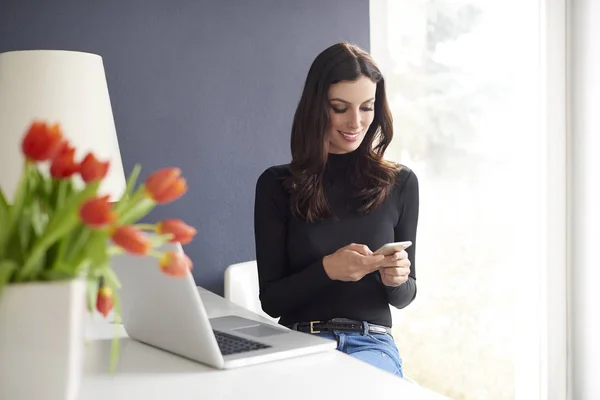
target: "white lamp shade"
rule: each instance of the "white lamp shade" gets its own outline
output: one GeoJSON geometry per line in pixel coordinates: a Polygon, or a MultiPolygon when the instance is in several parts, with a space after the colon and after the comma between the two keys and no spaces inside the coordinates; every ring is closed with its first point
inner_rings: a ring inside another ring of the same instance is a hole
{"type": "Polygon", "coordinates": [[[49,123],[59,123],[65,135],[76,149],[76,159],[81,160],[88,151],[93,151],[97,158],[103,161],[110,161],[109,171],[100,188],[100,194],[110,195],[111,201],[117,200],[123,193],[126,185],[102,58],[98,55],[71,51],[49,50],[29,50],[8,52],[0,54],[0,186],[9,201],[13,198],[22,170],[23,158],[21,150],[22,139],[27,129],[34,120],[43,120],[49,123]]]}

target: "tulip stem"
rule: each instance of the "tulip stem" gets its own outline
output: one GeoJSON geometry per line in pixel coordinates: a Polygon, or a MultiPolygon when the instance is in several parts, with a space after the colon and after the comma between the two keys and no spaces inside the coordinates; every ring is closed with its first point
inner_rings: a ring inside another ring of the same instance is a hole
{"type": "Polygon", "coordinates": [[[134,224],[134,227],[141,230],[156,231],[156,225],[154,224],[142,223],[140,224],[134,224]]]}
{"type": "Polygon", "coordinates": [[[153,250],[148,253],[149,255],[159,259],[165,254],[161,252],[156,250],[153,250]]]}

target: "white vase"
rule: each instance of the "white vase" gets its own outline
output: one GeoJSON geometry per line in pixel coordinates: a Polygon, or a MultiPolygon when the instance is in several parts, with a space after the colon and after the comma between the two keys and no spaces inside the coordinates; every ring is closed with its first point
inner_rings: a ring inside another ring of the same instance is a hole
{"type": "Polygon", "coordinates": [[[71,281],[12,284],[6,286],[0,297],[0,399],[13,400],[32,400],[36,399],[53,400],[75,400],[78,394],[83,365],[84,336],[85,294],[86,285],[83,278],[71,281]]]}

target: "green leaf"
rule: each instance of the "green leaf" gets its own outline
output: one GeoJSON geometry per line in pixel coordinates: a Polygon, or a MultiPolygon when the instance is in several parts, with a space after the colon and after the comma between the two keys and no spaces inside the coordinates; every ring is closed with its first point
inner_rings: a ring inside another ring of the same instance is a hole
{"type": "Polygon", "coordinates": [[[149,237],[152,247],[155,248],[159,247],[165,244],[171,239],[173,235],[169,234],[160,235],[156,234],[157,235],[149,235],[149,237]]]}
{"type": "Polygon", "coordinates": [[[19,242],[19,246],[23,259],[24,259],[30,244],[33,234],[32,219],[32,215],[31,206],[27,206],[24,210],[17,222],[17,230],[19,242]]]}
{"type": "Polygon", "coordinates": [[[66,180],[62,179],[64,180],[58,180],[57,183],[57,196],[56,203],[54,209],[58,210],[62,208],[64,204],[69,190],[69,186],[70,180],[66,180]]]}
{"type": "Polygon", "coordinates": [[[11,260],[4,260],[0,262],[0,298],[4,288],[10,281],[14,271],[16,271],[18,267],[17,263],[11,260]]]}
{"type": "Polygon", "coordinates": [[[115,273],[112,268],[110,268],[107,264],[107,268],[104,269],[103,274],[105,280],[105,284],[106,284],[110,287],[116,292],[116,290],[121,288],[121,285],[120,281],[115,273]]]}
{"type": "Polygon", "coordinates": [[[49,232],[60,229],[60,225],[64,225],[66,220],[72,223],[70,224],[76,223],[79,219],[78,215],[79,213],[79,208],[85,200],[95,195],[98,189],[100,182],[98,181],[88,185],[81,191],[68,198],[62,206],[63,207],[58,208],[56,213],[50,221],[45,235],[49,235],[49,232]]]}
{"type": "Polygon", "coordinates": [[[40,279],[46,281],[59,281],[64,280],[73,279],[75,275],[69,270],[68,266],[61,263],[59,269],[46,270],[42,271],[39,275],[40,279]]]}
{"type": "Polygon", "coordinates": [[[89,235],[88,231],[82,223],[78,222],[77,226],[72,229],[70,233],[64,236],[48,249],[48,253],[51,250],[56,250],[53,253],[54,257],[51,263],[51,269],[55,269],[59,268],[59,264],[69,265],[71,269],[71,273],[75,274],[78,266],[75,262],[74,264],[71,256],[75,251],[82,249],[85,245],[89,235]]]}
{"type": "Polygon", "coordinates": [[[42,201],[35,201],[33,207],[32,205],[31,223],[33,231],[36,237],[41,236],[45,228],[48,221],[46,214],[42,211],[43,203],[42,201]]]}
{"type": "Polygon", "coordinates": [[[92,231],[86,245],[80,249],[79,253],[75,257],[75,263],[78,264],[87,260],[90,263],[89,266],[92,271],[102,268],[109,264],[109,255],[107,250],[108,244],[108,231],[98,230],[100,231],[92,231]]]}
{"type": "Polygon", "coordinates": [[[59,273],[65,274],[69,276],[74,277],[77,275],[77,266],[70,263],[65,262],[61,260],[52,267],[53,268],[48,271],[53,271],[59,273]]]}
{"type": "Polygon", "coordinates": [[[9,211],[9,206],[6,199],[4,194],[1,188],[0,189],[0,238],[2,235],[3,229],[5,229],[7,225],[8,221],[9,211]]]}
{"type": "Polygon", "coordinates": [[[61,250],[60,248],[62,243],[64,242],[64,237],[63,240],[60,240],[52,245],[48,247],[48,248],[45,253],[45,256],[46,260],[44,266],[43,264],[43,268],[47,268],[49,269],[54,265],[60,261],[59,258],[60,258],[59,254],[61,250]]]}
{"type": "Polygon", "coordinates": [[[23,267],[18,275],[18,279],[25,280],[35,274],[39,259],[43,256],[47,249],[68,232],[76,227],[79,222],[79,208],[82,202],[96,193],[100,183],[99,181],[90,184],[81,191],[66,200],[64,206],[56,212],[50,221],[46,230],[33,247],[23,267]]]}
{"type": "Polygon", "coordinates": [[[120,340],[118,333],[118,325],[121,324],[121,305],[119,295],[119,291],[121,284],[108,263],[103,270],[103,285],[111,289],[113,293],[113,311],[115,326],[115,333],[111,345],[111,355],[109,371],[113,374],[116,369],[119,357],[120,340]]]}
{"type": "Polygon", "coordinates": [[[99,287],[99,280],[97,276],[93,276],[87,279],[87,300],[88,310],[92,312],[96,309],[97,294],[99,287]]]}
{"type": "Polygon", "coordinates": [[[54,179],[49,179],[51,180],[48,180],[50,188],[50,190],[47,202],[48,202],[48,212],[53,214],[50,214],[50,217],[52,217],[54,212],[57,210],[57,206],[59,193],[59,184],[60,182],[54,179]]]}
{"type": "Polygon", "coordinates": [[[27,201],[28,190],[30,185],[30,175],[31,167],[29,162],[26,161],[23,175],[18,186],[14,201],[10,211],[10,223],[15,224],[19,217],[21,213],[23,207],[27,201]]]}
{"type": "Polygon", "coordinates": [[[114,318],[115,322],[114,327],[114,334],[111,345],[111,357],[109,371],[113,374],[115,371],[118,363],[120,348],[120,341],[118,333],[119,325],[121,322],[121,307],[120,300],[115,290],[113,288],[114,312],[114,318]]]}
{"type": "Polygon", "coordinates": [[[0,207],[7,208],[8,208],[8,201],[7,201],[5,196],[1,188],[0,189],[0,207]]]}
{"type": "Polygon", "coordinates": [[[23,265],[24,261],[24,257],[25,251],[22,249],[19,235],[13,235],[8,238],[6,251],[3,258],[11,260],[15,262],[20,265],[23,265]]]}
{"type": "Polygon", "coordinates": [[[114,245],[110,245],[107,250],[109,255],[110,256],[117,255],[121,255],[126,253],[126,250],[122,248],[119,246],[114,245]]]}
{"type": "Polygon", "coordinates": [[[141,218],[145,216],[155,207],[156,203],[151,199],[143,197],[133,204],[133,206],[126,210],[126,211],[119,215],[119,223],[123,225],[131,224],[137,221],[141,218]]]}
{"type": "Polygon", "coordinates": [[[43,232],[45,225],[45,220],[41,209],[45,196],[43,187],[45,183],[44,178],[37,168],[29,168],[27,175],[27,195],[24,200],[21,214],[17,218],[16,235],[19,239],[18,245],[21,252],[21,259],[24,259],[29,252],[31,246],[43,232]]]}
{"type": "Polygon", "coordinates": [[[136,164],[133,169],[127,181],[125,190],[119,201],[119,203],[124,200],[130,198],[132,194],[136,184],[138,178],[141,171],[141,166],[138,164],[136,164]]]}
{"type": "Polygon", "coordinates": [[[72,233],[70,236],[70,240],[64,256],[65,262],[73,262],[75,258],[87,245],[91,235],[92,231],[84,225],[80,224],[72,233]]]}
{"type": "Polygon", "coordinates": [[[6,224],[4,225],[5,229],[0,230],[0,259],[4,258],[4,255],[6,251],[6,243],[13,234],[16,224],[21,214],[23,206],[26,202],[28,191],[29,177],[31,168],[30,164],[27,160],[24,165],[23,175],[22,176],[19,183],[12,206],[8,208],[8,214],[6,224]]]}
{"type": "Polygon", "coordinates": [[[44,199],[49,199],[52,194],[53,188],[53,181],[52,179],[48,179],[39,169],[35,169],[35,174],[36,172],[37,179],[40,184],[39,189],[44,199]]]}

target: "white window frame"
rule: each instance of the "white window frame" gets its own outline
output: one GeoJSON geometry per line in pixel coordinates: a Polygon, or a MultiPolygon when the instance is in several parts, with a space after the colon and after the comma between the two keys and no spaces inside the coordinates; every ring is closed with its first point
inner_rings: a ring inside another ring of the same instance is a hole
{"type": "Polygon", "coordinates": [[[567,0],[568,67],[569,163],[569,253],[570,267],[569,302],[568,393],[570,399],[600,399],[600,382],[597,371],[600,367],[600,317],[597,306],[600,302],[598,256],[598,239],[600,235],[600,162],[597,155],[600,150],[600,116],[597,105],[600,101],[600,75],[597,70],[600,63],[600,48],[597,41],[600,31],[600,3],[596,0],[567,0]]]}
{"type": "MultiPolygon", "coordinates": [[[[568,20],[571,0],[538,0],[540,12],[540,66],[541,74],[539,82],[541,95],[540,109],[545,139],[543,143],[545,155],[544,164],[544,178],[545,202],[540,210],[543,214],[546,250],[538,276],[539,282],[532,282],[531,286],[541,288],[538,293],[541,315],[537,315],[540,327],[537,332],[532,333],[534,339],[539,338],[538,347],[519,360],[524,365],[518,370],[526,372],[527,382],[523,381],[523,375],[516,377],[515,400],[569,400],[570,396],[569,323],[570,251],[569,209],[568,194],[571,165],[568,156],[569,132],[568,75],[569,71],[568,20]]],[[[386,0],[370,0],[371,53],[384,54],[386,43],[386,0]],[[373,29],[376,23],[379,29],[373,29]]],[[[382,69],[385,76],[385,64],[382,69]]]]}
{"type": "Polygon", "coordinates": [[[546,257],[542,271],[542,319],[540,347],[540,399],[557,400],[566,400],[570,398],[568,391],[569,371],[568,359],[569,333],[568,292],[570,271],[569,254],[568,197],[570,162],[568,155],[569,132],[568,101],[568,43],[567,28],[569,0],[539,0],[541,20],[540,22],[542,86],[542,110],[545,122],[544,130],[546,134],[546,183],[546,257]]]}

